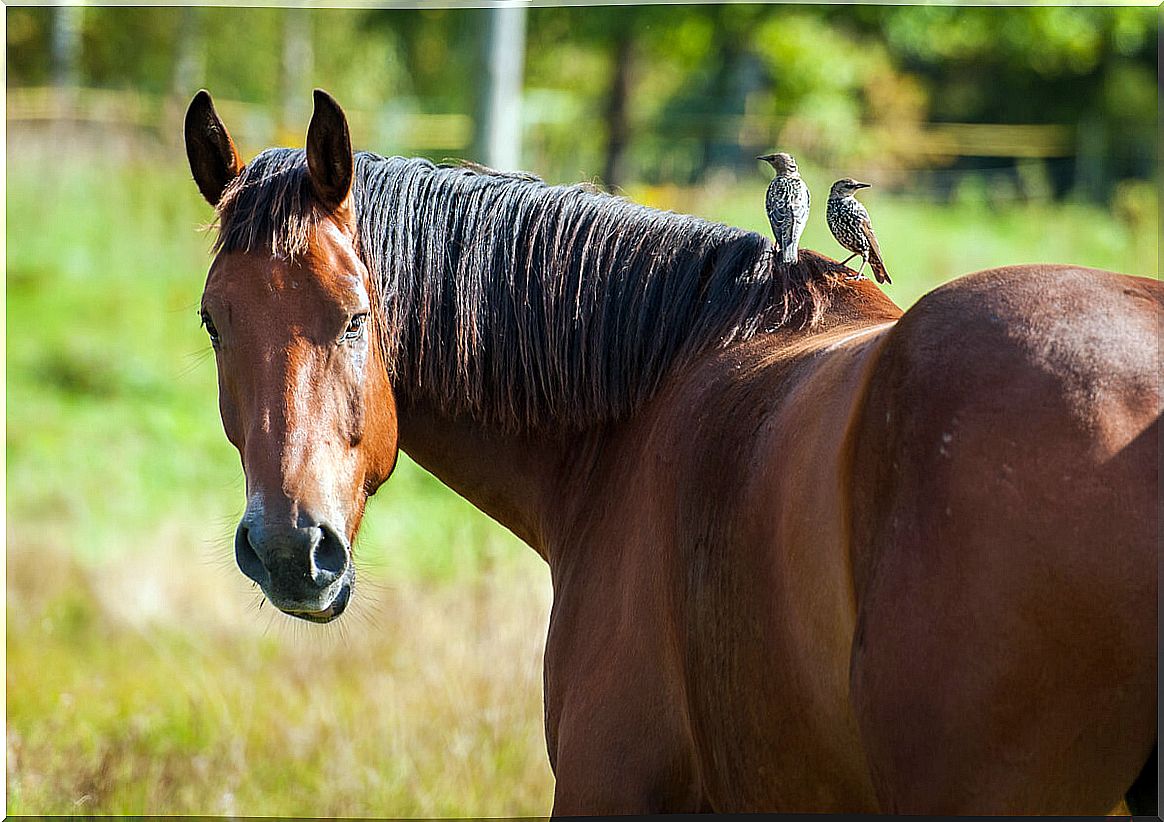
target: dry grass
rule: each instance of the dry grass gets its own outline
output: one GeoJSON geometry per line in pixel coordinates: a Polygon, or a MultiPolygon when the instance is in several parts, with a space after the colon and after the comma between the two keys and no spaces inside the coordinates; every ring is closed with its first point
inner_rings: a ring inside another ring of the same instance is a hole
{"type": "Polygon", "coordinates": [[[543,740],[540,666],[549,601],[548,574],[533,553],[466,583],[363,585],[352,612],[330,627],[296,623],[263,607],[235,570],[203,564],[172,542],[155,554],[87,567],[65,553],[12,542],[10,533],[7,574],[8,814],[212,814],[258,816],[390,816],[545,815],[553,787],[543,740]]]}

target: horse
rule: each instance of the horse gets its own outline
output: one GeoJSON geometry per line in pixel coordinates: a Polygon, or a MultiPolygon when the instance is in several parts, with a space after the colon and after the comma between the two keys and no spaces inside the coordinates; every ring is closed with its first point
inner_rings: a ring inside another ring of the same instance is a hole
{"type": "Polygon", "coordinates": [[[304,149],[266,149],[245,165],[205,90],[193,98],[184,121],[187,155],[197,188],[216,211],[218,233],[199,311],[216,355],[221,423],[242,458],[247,499],[233,545],[239,568],[279,610],[314,623],[338,619],[355,594],[352,548],[368,499],[391,475],[399,449],[524,541],[547,562],[554,591],[544,657],[545,738],[555,780],[554,815],[697,811],[1105,814],[1126,798],[1135,811],[1155,810],[1160,391],[1158,341],[1164,290],[1153,280],[1064,265],[1020,265],[973,273],[931,291],[904,313],[872,283],[811,249],[785,265],[760,234],[635,204],[586,186],[551,186],[529,175],[353,151],[347,120],[337,101],[317,89],[304,149]]]}

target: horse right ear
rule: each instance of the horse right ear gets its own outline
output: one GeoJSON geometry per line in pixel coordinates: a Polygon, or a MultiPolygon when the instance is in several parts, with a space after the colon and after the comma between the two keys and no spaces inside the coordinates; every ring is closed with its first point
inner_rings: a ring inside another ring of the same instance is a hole
{"type": "Polygon", "coordinates": [[[215,109],[209,93],[204,88],[195,95],[187,110],[184,128],[187,156],[194,179],[204,198],[213,206],[217,206],[226,187],[242,169],[243,164],[231,138],[215,109]]]}
{"type": "Polygon", "coordinates": [[[317,88],[313,91],[314,109],[308,130],[305,149],[310,181],[316,194],[324,205],[331,210],[339,209],[343,205],[351,190],[354,160],[348,124],[342,108],[327,92],[317,88]]]}

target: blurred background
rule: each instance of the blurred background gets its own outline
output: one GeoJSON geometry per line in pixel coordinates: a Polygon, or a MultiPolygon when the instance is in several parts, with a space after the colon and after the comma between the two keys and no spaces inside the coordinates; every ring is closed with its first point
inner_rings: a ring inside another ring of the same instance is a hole
{"type": "Polygon", "coordinates": [[[7,416],[7,813],[16,814],[186,814],[338,816],[512,816],[547,814],[553,793],[542,733],[540,658],[549,603],[548,573],[537,556],[406,459],[372,503],[356,555],[362,572],[354,605],[338,625],[308,626],[272,613],[234,567],[230,540],[244,499],[239,459],[220,431],[213,360],[196,314],[212,236],[201,230],[212,216],[190,180],[180,136],[184,108],[197,88],[208,88],[245,158],[272,144],[302,145],[315,85],[328,89],[347,110],[357,148],[526,169],[551,182],[592,181],[638,201],[766,232],[763,199],[770,172],[754,155],[776,149],[793,152],[816,198],[803,245],[838,256],[822,212],[828,186],[843,175],[874,183],[864,192],[894,284],[886,290],[903,308],[939,283],[982,267],[1025,262],[1067,262],[1157,276],[1157,9],[1145,8],[731,5],[461,9],[7,7],[7,416]]]}

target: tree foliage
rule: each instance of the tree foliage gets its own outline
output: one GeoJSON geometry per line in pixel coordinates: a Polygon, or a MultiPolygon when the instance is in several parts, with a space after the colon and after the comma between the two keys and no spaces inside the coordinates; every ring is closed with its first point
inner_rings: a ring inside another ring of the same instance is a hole
{"type": "MultiPolygon", "coordinates": [[[[1059,124],[1078,131],[1082,155],[1102,158],[1103,192],[1122,178],[1154,176],[1157,73],[1156,11],[1143,8],[1080,7],[820,6],[723,4],[719,5],[573,6],[531,8],[528,18],[524,122],[527,164],[550,176],[693,182],[719,169],[754,170],[752,155],[779,143],[812,163],[888,168],[983,163],[973,157],[937,159],[919,148],[930,123],[1059,124]]],[[[332,9],[311,11],[312,84],[326,86],[350,107],[367,112],[373,136],[391,136],[407,114],[461,114],[479,120],[485,9],[332,9]]],[[[134,90],[155,95],[187,96],[190,71],[218,97],[280,110],[286,8],[93,7],[83,9],[77,75],[84,86],[134,90]]],[[[53,78],[55,8],[8,8],[8,82],[10,87],[47,85],[53,78]]],[[[1069,188],[1077,167],[1068,159],[1054,166],[1063,190],[1069,188]]]]}

